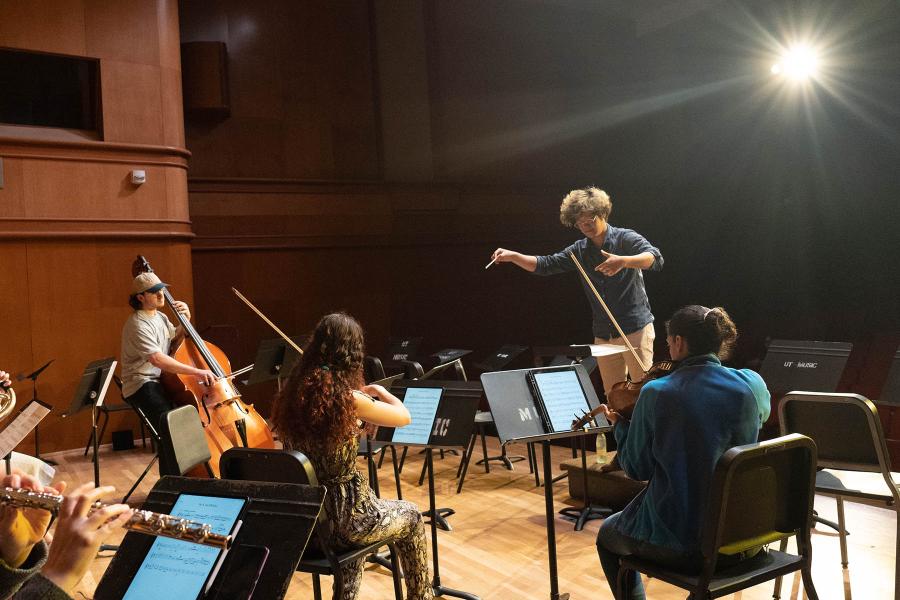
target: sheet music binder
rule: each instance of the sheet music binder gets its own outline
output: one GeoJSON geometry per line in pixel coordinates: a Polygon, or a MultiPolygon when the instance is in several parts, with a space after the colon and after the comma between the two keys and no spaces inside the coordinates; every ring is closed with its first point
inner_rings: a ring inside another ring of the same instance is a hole
{"type": "MultiPolygon", "coordinates": [[[[325,487],[308,485],[175,477],[162,477],[152,489],[142,508],[168,515],[180,494],[188,494],[247,498],[248,502],[242,517],[243,522],[229,555],[212,585],[210,597],[215,598],[221,582],[236,566],[232,557],[240,547],[263,547],[269,550],[256,582],[253,598],[278,600],[284,597],[320,512],[325,492],[325,487]]],[[[128,532],[104,574],[94,594],[95,600],[117,600],[123,596],[155,538],[142,533],[128,532]]],[[[161,589],[159,597],[164,597],[165,591],[161,589]]]]}
{"type": "MultiPolygon", "coordinates": [[[[502,444],[525,438],[538,438],[554,433],[547,430],[528,381],[528,375],[536,373],[558,371],[558,367],[545,367],[540,368],[482,373],[481,380],[500,440],[502,444]]],[[[577,375],[590,409],[598,407],[600,402],[583,366],[577,364],[570,367],[577,375]]],[[[608,427],[602,417],[598,417],[601,427],[608,427]]]]}

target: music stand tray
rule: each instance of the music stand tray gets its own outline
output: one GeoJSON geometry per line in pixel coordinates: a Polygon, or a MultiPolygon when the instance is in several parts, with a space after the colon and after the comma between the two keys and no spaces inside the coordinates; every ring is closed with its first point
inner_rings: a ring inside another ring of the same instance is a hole
{"type": "MultiPolygon", "coordinates": [[[[252,591],[253,598],[278,600],[284,597],[320,513],[325,492],[325,487],[294,484],[188,478],[167,476],[160,479],[150,492],[141,508],[169,515],[175,502],[181,494],[242,498],[248,500],[240,527],[230,553],[212,584],[211,595],[214,596],[220,579],[227,577],[232,567],[237,568],[230,559],[238,548],[260,547],[269,550],[262,570],[255,574],[258,578],[252,591]]],[[[99,583],[94,596],[95,600],[115,600],[122,598],[154,541],[155,537],[135,532],[128,532],[99,583]]],[[[165,590],[160,590],[160,597],[165,596],[165,590]]]]}
{"type": "Polygon", "coordinates": [[[92,442],[94,454],[94,484],[99,487],[100,483],[99,460],[99,444],[97,411],[102,406],[116,367],[117,361],[110,357],[90,362],[85,368],[72,401],[61,417],[66,418],[76,414],[87,407],[91,407],[92,423],[92,442]]]}
{"type": "Polygon", "coordinates": [[[32,400],[21,408],[14,419],[0,432],[0,455],[6,463],[6,473],[11,475],[11,456],[12,452],[51,410],[51,406],[39,400],[32,400]]]}
{"type": "MultiPolygon", "coordinates": [[[[263,340],[259,343],[254,361],[254,366],[247,382],[248,386],[288,376],[294,365],[300,360],[300,354],[285,341],[281,338],[263,340]]],[[[289,338],[299,346],[303,344],[304,338],[298,336],[289,338]]]]}

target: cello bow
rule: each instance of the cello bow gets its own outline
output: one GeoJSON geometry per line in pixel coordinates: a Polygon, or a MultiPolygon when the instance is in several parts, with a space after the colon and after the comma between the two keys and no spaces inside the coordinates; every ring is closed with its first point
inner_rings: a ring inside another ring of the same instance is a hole
{"type": "Polygon", "coordinates": [[[569,251],[569,255],[587,284],[593,292],[603,309],[637,362],[646,374],[650,372],[650,367],[646,366],[637,353],[636,350],[628,339],[615,318],[595,287],[582,266],[573,253],[569,251]]]}
{"type": "Polygon", "coordinates": [[[304,351],[279,328],[259,309],[248,299],[240,292],[236,288],[232,287],[231,289],[237,297],[241,300],[265,322],[296,351],[302,356],[304,351]]]}

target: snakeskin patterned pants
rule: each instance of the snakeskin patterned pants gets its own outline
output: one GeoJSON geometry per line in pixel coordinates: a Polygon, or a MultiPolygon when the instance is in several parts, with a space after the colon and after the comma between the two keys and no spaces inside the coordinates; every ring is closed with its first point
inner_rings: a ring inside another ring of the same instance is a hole
{"type": "MultiPolygon", "coordinates": [[[[341,542],[350,546],[361,546],[380,541],[395,544],[404,573],[408,600],[432,600],[434,596],[428,566],[428,550],[423,519],[416,505],[410,502],[397,500],[384,500],[370,497],[368,502],[357,502],[350,518],[334,519],[334,530],[341,542]]],[[[343,569],[344,591],[341,600],[357,600],[365,562],[363,558],[346,564],[343,569]]]]}

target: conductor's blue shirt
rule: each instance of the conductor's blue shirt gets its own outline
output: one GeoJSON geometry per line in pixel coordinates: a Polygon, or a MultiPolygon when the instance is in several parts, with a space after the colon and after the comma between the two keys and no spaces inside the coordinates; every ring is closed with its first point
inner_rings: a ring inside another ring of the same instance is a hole
{"type": "Polygon", "coordinates": [[[648,487],[623,510],[615,526],[622,535],[694,556],[700,549],[700,530],[715,466],[725,451],[735,446],[757,442],[758,430],[770,414],[770,395],[762,378],[754,371],[724,367],[714,354],[686,358],[670,375],[649,382],[642,387],[631,421],[619,420],[614,429],[620,463],[626,474],[636,480],[649,480],[648,487]]]}
{"type": "MultiPolygon", "coordinates": [[[[612,254],[623,256],[633,256],[646,252],[651,253],[655,259],[649,270],[658,271],[662,269],[664,261],[660,251],[639,234],[631,229],[620,228],[609,225],[602,248],[598,247],[587,238],[582,238],[560,252],[551,255],[537,256],[537,265],[534,273],[538,275],[550,275],[577,270],[568,254],[574,253],[592,282],[625,333],[629,334],[639,330],[654,320],[645,288],[642,270],[633,268],[623,269],[615,275],[608,277],[594,270],[605,259],[600,249],[612,254]]],[[[592,309],[592,327],[594,336],[600,338],[618,337],[618,333],[585,281],[578,275],[592,309]]]]}

